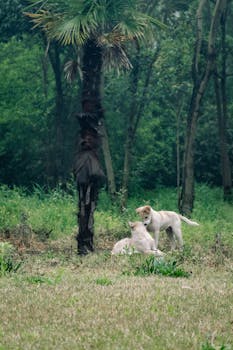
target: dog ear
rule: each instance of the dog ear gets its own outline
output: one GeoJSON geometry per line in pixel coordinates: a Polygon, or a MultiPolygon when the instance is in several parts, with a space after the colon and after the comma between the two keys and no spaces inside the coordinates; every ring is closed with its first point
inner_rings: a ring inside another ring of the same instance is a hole
{"type": "Polygon", "coordinates": [[[135,227],[135,223],[134,222],[130,222],[130,220],[128,223],[131,229],[133,229],[135,227]]]}
{"type": "Polygon", "coordinates": [[[144,212],[148,213],[149,214],[151,210],[151,206],[148,205],[144,207],[144,212]]]}

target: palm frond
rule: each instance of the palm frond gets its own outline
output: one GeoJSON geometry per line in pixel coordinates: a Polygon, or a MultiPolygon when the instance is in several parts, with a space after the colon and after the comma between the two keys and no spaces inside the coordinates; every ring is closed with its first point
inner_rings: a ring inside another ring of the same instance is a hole
{"type": "Polygon", "coordinates": [[[64,67],[64,72],[66,80],[71,83],[72,82],[74,81],[77,76],[78,75],[79,75],[81,80],[82,80],[82,71],[80,66],[77,60],[71,60],[67,62],[66,63],[64,67]]]}
{"type": "Polygon", "coordinates": [[[167,29],[167,26],[165,25],[161,22],[147,15],[134,11],[136,12],[126,13],[125,15],[119,23],[115,26],[113,30],[122,34],[125,38],[125,40],[129,40],[130,41],[134,39],[136,39],[139,41],[143,40],[143,41],[147,40],[147,41],[155,34],[155,30],[154,26],[156,26],[160,28],[161,29],[167,29]]]}
{"type": "Polygon", "coordinates": [[[79,17],[75,17],[69,20],[64,20],[57,24],[58,25],[52,29],[54,30],[49,33],[52,37],[60,42],[65,45],[74,44],[80,44],[82,45],[88,37],[90,33],[90,28],[87,24],[85,20],[81,21],[79,17]]]}
{"type": "Polygon", "coordinates": [[[25,15],[31,18],[33,23],[34,23],[33,29],[37,28],[38,27],[42,28],[42,30],[46,32],[51,30],[52,27],[53,29],[54,23],[56,23],[59,19],[58,14],[51,13],[50,11],[41,9],[36,13],[32,13],[24,12],[24,16],[25,15]]]}
{"type": "Polygon", "coordinates": [[[118,74],[122,69],[127,70],[132,69],[132,65],[122,45],[110,45],[112,46],[108,46],[103,49],[103,58],[104,66],[105,70],[109,70],[114,69],[118,71],[118,74]]]}
{"type": "Polygon", "coordinates": [[[56,0],[56,2],[52,0],[29,0],[36,3],[40,6],[36,13],[25,13],[31,18],[34,23],[34,28],[38,27],[42,28],[50,39],[55,39],[65,45],[74,44],[83,45],[86,40],[91,36],[96,38],[100,37],[99,44],[102,44],[105,40],[105,44],[112,42],[118,45],[123,42],[135,40],[142,41],[149,41],[155,33],[154,25],[165,30],[166,26],[159,21],[147,15],[137,11],[137,1],[133,0],[68,0],[56,0]]]}
{"type": "Polygon", "coordinates": [[[103,34],[98,36],[96,40],[98,45],[104,47],[115,45],[118,45],[126,41],[126,37],[120,33],[115,31],[109,33],[105,33],[103,34]]]}
{"type": "Polygon", "coordinates": [[[31,18],[35,28],[39,27],[46,32],[47,36],[51,39],[55,39],[65,45],[74,44],[83,44],[88,37],[97,29],[98,23],[96,17],[96,13],[90,10],[88,12],[86,8],[86,10],[79,13],[73,14],[74,9],[61,12],[58,13],[51,9],[40,9],[35,13],[26,13],[24,14],[31,18]]]}

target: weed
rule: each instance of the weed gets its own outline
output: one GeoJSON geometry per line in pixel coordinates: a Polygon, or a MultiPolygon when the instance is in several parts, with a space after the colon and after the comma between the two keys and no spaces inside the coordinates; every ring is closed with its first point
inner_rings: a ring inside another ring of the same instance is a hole
{"type": "Polygon", "coordinates": [[[44,276],[39,276],[39,275],[37,276],[30,276],[26,278],[27,282],[31,283],[32,284],[41,284],[46,283],[44,284],[52,285],[53,283],[53,281],[51,279],[44,276]]]}
{"type": "Polygon", "coordinates": [[[26,281],[32,284],[39,284],[54,285],[60,282],[64,273],[62,269],[60,272],[59,270],[57,276],[54,277],[56,278],[51,278],[41,275],[34,275],[26,277],[26,281]]]}
{"type": "Polygon", "coordinates": [[[134,275],[139,276],[147,276],[153,274],[161,275],[165,276],[174,277],[184,277],[186,278],[190,276],[190,273],[185,271],[177,266],[177,261],[173,260],[167,261],[164,259],[158,259],[157,257],[151,256],[150,255],[140,266],[136,266],[135,270],[134,275]]]}
{"type": "Polygon", "coordinates": [[[228,346],[222,345],[220,347],[216,347],[213,345],[208,341],[204,344],[202,344],[201,349],[202,350],[230,350],[228,346]]]}
{"type": "Polygon", "coordinates": [[[95,281],[97,285],[107,286],[112,285],[112,282],[109,278],[105,277],[99,277],[101,278],[97,278],[95,281]]]}
{"type": "Polygon", "coordinates": [[[8,273],[13,272],[17,272],[17,271],[21,265],[21,263],[19,262],[15,262],[13,258],[13,254],[14,250],[13,246],[10,243],[6,242],[0,242],[0,276],[5,275],[8,273]]]}

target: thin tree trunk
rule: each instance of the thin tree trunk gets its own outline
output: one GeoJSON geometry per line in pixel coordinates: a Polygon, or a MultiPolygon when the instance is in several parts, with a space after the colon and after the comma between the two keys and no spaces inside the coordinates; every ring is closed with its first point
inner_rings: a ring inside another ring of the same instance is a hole
{"type": "Polygon", "coordinates": [[[137,93],[138,89],[139,69],[139,55],[140,49],[139,45],[137,41],[135,41],[136,49],[135,62],[133,68],[131,72],[131,104],[127,122],[127,128],[125,145],[124,149],[125,151],[124,156],[123,175],[121,193],[122,194],[121,199],[121,208],[124,209],[128,198],[128,185],[129,181],[130,169],[132,153],[133,141],[134,141],[133,126],[135,118],[137,107],[137,93]]]}
{"type": "MultiPolygon", "coordinates": [[[[108,192],[110,196],[112,201],[115,199],[116,190],[115,175],[114,175],[112,159],[110,150],[108,133],[107,132],[104,113],[102,113],[102,119],[100,124],[101,142],[104,159],[107,178],[108,190],[108,192]]],[[[102,73],[101,82],[101,92],[100,90],[101,95],[101,99],[103,99],[104,91],[104,77],[102,73]]]]}
{"type": "Polygon", "coordinates": [[[228,152],[227,131],[227,108],[226,85],[226,60],[227,56],[226,49],[226,12],[222,15],[221,24],[221,70],[220,83],[216,63],[215,69],[214,80],[216,99],[216,103],[218,120],[218,124],[220,145],[221,170],[223,191],[224,199],[231,201],[232,199],[232,184],[231,167],[230,160],[228,152]]]}
{"type": "Polygon", "coordinates": [[[177,190],[178,206],[179,208],[180,190],[180,183],[181,177],[180,170],[180,123],[181,115],[183,107],[183,102],[184,102],[183,98],[182,98],[176,114],[177,119],[176,128],[176,160],[177,178],[177,190]]]}
{"type": "Polygon", "coordinates": [[[109,145],[108,136],[104,119],[102,119],[100,129],[102,141],[102,147],[105,163],[106,172],[107,178],[108,188],[108,192],[111,197],[112,201],[114,199],[116,192],[116,188],[115,179],[112,162],[112,159],[109,145]]]}
{"type": "Polygon", "coordinates": [[[125,144],[124,151],[125,149],[124,159],[123,174],[123,178],[121,192],[121,209],[124,210],[124,207],[125,209],[128,198],[128,188],[130,172],[130,168],[132,153],[132,146],[133,140],[132,133],[129,126],[127,132],[125,144]]]}
{"type": "Polygon", "coordinates": [[[139,60],[139,45],[136,46],[137,50],[136,61],[132,73],[132,102],[129,116],[128,121],[128,125],[125,144],[125,151],[123,173],[123,177],[122,186],[121,193],[122,191],[121,202],[121,209],[125,208],[127,202],[128,196],[128,188],[131,166],[132,151],[139,122],[146,104],[146,97],[151,76],[153,68],[153,65],[157,58],[159,53],[159,48],[157,49],[150,62],[147,72],[143,90],[142,95],[140,99],[140,103],[137,105],[138,82],[139,76],[139,67],[140,69],[139,60]]]}
{"type": "Polygon", "coordinates": [[[217,0],[214,10],[210,27],[208,43],[208,51],[206,60],[206,64],[204,72],[201,71],[200,64],[200,60],[201,44],[203,23],[202,22],[202,15],[203,9],[206,4],[206,0],[200,0],[200,1],[197,13],[197,28],[196,45],[194,53],[193,68],[193,80],[194,84],[190,106],[187,121],[186,138],[185,145],[184,160],[182,176],[182,188],[180,200],[180,211],[188,216],[190,215],[193,209],[194,199],[194,162],[195,142],[197,123],[202,99],[210,77],[213,71],[215,62],[215,44],[218,26],[219,26],[220,18],[226,6],[226,0],[217,0]]]}
{"type": "Polygon", "coordinates": [[[75,158],[74,171],[76,178],[79,196],[78,229],[77,239],[78,245],[78,254],[86,254],[94,250],[94,213],[97,202],[100,183],[103,179],[104,175],[98,157],[98,152],[100,145],[99,123],[103,116],[103,112],[101,98],[101,85],[102,63],[102,51],[100,47],[96,45],[94,40],[89,39],[84,46],[83,63],[82,69],[83,73],[82,102],[82,112],[78,116],[80,127],[80,140],[78,149],[75,158]]]}
{"type": "Polygon", "coordinates": [[[216,102],[218,121],[219,136],[220,144],[220,152],[221,166],[221,170],[223,190],[224,199],[227,200],[231,200],[232,191],[232,187],[231,168],[230,161],[228,153],[228,147],[226,131],[226,120],[225,115],[223,109],[223,101],[220,86],[217,75],[216,73],[214,77],[215,88],[216,102]]]}
{"type": "Polygon", "coordinates": [[[56,43],[51,44],[48,52],[52,68],[54,73],[55,79],[56,92],[55,103],[55,146],[54,151],[55,149],[54,156],[54,175],[53,173],[55,183],[65,183],[65,160],[64,151],[65,147],[64,124],[64,102],[62,82],[61,73],[61,69],[60,54],[58,46],[56,43]]]}

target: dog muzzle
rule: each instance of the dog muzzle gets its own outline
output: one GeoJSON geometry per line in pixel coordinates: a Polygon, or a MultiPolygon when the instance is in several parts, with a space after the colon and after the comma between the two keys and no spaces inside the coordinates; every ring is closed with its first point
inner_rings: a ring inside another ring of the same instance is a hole
{"type": "Polygon", "coordinates": [[[143,221],[144,226],[148,226],[151,222],[151,217],[149,217],[149,218],[143,221]]]}

